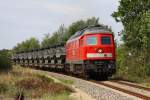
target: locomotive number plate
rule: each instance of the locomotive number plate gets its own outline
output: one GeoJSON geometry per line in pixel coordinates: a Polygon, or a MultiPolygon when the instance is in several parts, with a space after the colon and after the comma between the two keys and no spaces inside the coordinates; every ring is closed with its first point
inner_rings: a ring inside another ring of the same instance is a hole
{"type": "Polygon", "coordinates": [[[112,57],[112,53],[87,53],[87,58],[91,58],[104,57],[112,57]]]}

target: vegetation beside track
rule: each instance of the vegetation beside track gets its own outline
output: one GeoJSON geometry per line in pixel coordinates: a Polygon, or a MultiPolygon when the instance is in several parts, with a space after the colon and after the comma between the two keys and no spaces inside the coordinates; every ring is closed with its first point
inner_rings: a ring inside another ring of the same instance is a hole
{"type": "Polygon", "coordinates": [[[0,50],[0,73],[8,71],[12,69],[11,56],[11,51],[9,50],[0,50]]]}
{"type": "Polygon", "coordinates": [[[124,28],[120,34],[122,38],[123,43],[122,45],[118,45],[117,52],[117,77],[118,77],[131,81],[138,82],[144,84],[146,84],[150,86],[150,44],[150,11],[149,7],[150,5],[150,1],[148,0],[121,0],[119,1],[120,5],[118,6],[118,10],[115,11],[112,15],[117,22],[121,22],[123,24],[124,28]]]}
{"type": "Polygon", "coordinates": [[[65,84],[69,84],[69,85],[73,84],[73,81],[72,80],[68,80],[60,78],[56,78],[58,79],[65,84]]]}
{"type": "Polygon", "coordinates": [[[139,83],[146,86],[150,87],[150,75],[148,73],[150,65],[144,65],[144,63],[140,60],[142,60],[141,56],[143,55],[141,53],[139,57],[139,53],[138,55],[133,55],[129,56],[128,54],[129,50],[128,52],[127,50],[124,46],[120,46],[119,48],[118,46],[117,53],[117,72],[115,76],[115,78],[121,79],[133,82],[139,83]]]}
{"type": "Polygon", "coordinates": [[[71,88],[67,87],[67,86],[60,83],[56,83],[52,78],[48,77],[45,75],[33,72],[33,69],[23,68],[19,66],[13,66],[13,68],[10,72],[6,73],[1,73],[0,78],[0,98],[16,98],[21,95],[23,95],[25,99],[28,98],[42,99],[49,100],[49,99],[52,100],[70,100],[69,95],[72,91],[73,92],[71,88]]]}

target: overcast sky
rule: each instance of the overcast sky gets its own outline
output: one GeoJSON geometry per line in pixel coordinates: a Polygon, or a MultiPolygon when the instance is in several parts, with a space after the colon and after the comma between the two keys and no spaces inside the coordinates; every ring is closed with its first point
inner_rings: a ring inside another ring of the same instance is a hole
{"type": "Polygon", "coordinates": [[[122,28],[122,27],[121,23],[116,23],[114,19],[111,16],[112,12],[116,10],[119,4],[118,1],[120,0],[0,0],[0,49],[7,48],[5,49],[10,49],[16,45],[17,43],[27,39],[31,37],[35,37],[39,39],[41,41],[44,36],[44,34],[49,33],[51,33],[57,30],[60,25],[63,24],[67,26],[73,22],[82,19],[84,19],[95,16],[95,17],[99,17],[101,23],[111,26],[113,31],[117,34],[122,28]]]}

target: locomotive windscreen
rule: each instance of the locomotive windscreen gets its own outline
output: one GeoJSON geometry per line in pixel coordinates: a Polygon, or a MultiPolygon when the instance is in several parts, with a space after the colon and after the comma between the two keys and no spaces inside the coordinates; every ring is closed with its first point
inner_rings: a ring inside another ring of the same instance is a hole
{"type": "Polygon", "coordinates": [[[104,44],[108,45],[106,44],[111,44],[111,41],[109,36],[105,36],[101,37],[101,39],[102,44],[106,45],[104,44]]]}
{"type": "Polygon", "coordinates": [[[97,43],[97,37],[95,36],[89,36],[89,38],[88,36],[86,40],[87,44],[88,45],[96,45],[97,43]]]}

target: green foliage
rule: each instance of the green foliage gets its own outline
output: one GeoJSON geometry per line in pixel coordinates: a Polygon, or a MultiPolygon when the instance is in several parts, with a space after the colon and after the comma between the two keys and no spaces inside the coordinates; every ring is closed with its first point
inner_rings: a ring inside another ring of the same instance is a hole
{"type": "Polygon", "coordinates": [[[67,31],[66,36],[67,37],[66,40],[67,40],[74,34],[76,33],[74,32],[78,32],[76,31],[80,30],[86,26],[87,26],[85,22],[86,21],[80,20],[79,21],[72,23],[69,27],[67,31]]]}
{"type": "Polygon", "coordinates": [[[1,50],[0,53],[0,73],[2,71],[6,71],[11,69],[12,68],[11,57],[11,51],[7,50],[1,50]]]}
{"type": "Polygon", "coordinates": [[[66,41],[74,34],[76,33],[74,32],[78,32],[77,31],[82,29],[88,26],[97,25],[101,25],[102,26],[99,22],[99,18],[91,17],[93,18],[90,18],[86,20],[80,20],[73,23],[68,27],[66,32],[64,41],[66,41]]]}
{"type": "Polygon", "coordinates": [[[124,45],[120,46],[118,49],[118,72],[123,76],[127,75],[126,76],[126,79],[129,75],[136,80],[135,76],[136,77],[140,79],[141,78],[149,77],[150,75],[150,53],[149,55],[150,49],[150,8],[150,0],[121,0],[120,2],[120,6],[119,6],[117,11],[112,14],[112,15],[116,20],[118,22],[122,22],[123,26],[124,26],[124,30],[122,33],[122,38],[124,42],[124,45]],[[131,54],[129,57],[129,53],[131,54]]]}
{"type": "Polygon", "coordinates": [[[66,29],[64,25],[61,25],[58,30],[51,35],[50,34],[46,34],[41,44],[41,47],[46,47],[60,43],[64,42],[65,37],[66,29]]]}
{"type": "Polygon", "coordinates": [[[72,85],[74,82],[73,80],[68,80],[60,78],[57,79],[66,84],[72,85]]]}
{"type": "Polygon", "coordinates": [[[63,92],[63,93],[55,95],[53,95],[45,94],[42,98],[42,100],[75,100],[70,97],[70,93],[66,92],[63,92]]]}
{"type": "Polygon", "coordinates": [[[17,44],[17,46],[16,46],[12,49],[16,52],[26,51],[34,49],[36,49],[40,48],[40,46],[39,41],[35,38],[31,37],[33,38],[31,38],[27,40],[17,44]]]}
{"type": "Polygon", "coordinates": [[[116,20],[117,21],[121,21],[124,26],[124,30],[127,36],[126,35],[127,39],[128,40],[124,41],[128,47],[136,49],[143,49],[143,48],[147,49],[150,42],[148,41],[150,38],[150,8],[150,1],[148,0],[121,0],[120,2],[120,6],[118,7],[118,11],[113,13],[112,15],[116,20]]]}
{"type": "Polygon", "coordinates": [[[115,76],[132,81],[138,82],[143,81],[148,78],[150,74],[149,75],[150,71],[149,62],[145,62],[144,60],[145,56],[144,57],[143,52],[140,53],[135,50],[134,53],[130,53],[132,52],[127,46],[123,45],[122,45],[118,47],[117,50],[117,75],[115,76]]]}

